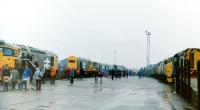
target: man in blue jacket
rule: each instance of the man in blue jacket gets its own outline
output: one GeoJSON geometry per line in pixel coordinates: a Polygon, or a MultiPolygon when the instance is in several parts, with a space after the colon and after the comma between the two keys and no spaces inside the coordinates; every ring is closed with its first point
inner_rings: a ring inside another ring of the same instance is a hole
{"type": "Polygon", "coordinates": [[[22,75],[22,89],[24,85],[25,87],[26,91],[27,89],[27,83],[29,82],[30,78],[32,75],[32,70],[26,65],[22,75]]]}

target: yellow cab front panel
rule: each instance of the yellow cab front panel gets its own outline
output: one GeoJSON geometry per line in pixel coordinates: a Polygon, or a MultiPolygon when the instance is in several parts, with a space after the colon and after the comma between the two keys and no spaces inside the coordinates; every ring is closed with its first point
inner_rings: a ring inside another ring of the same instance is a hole
{"type": "Polygon", "coordinates": [[[77,57],[73,56],[71,56],[67,58],[67,68],[73,69],[77,70],[78,69],[77,65],[78,66],[77,62],[78,64],[78,60],[77,57]]]}
{"type": "Polygon", "coordinates": [[[0,68],[4,67],[2,66],[6,64],[10,67],[13,68],[15,68],[17,56],[16,58],[16,50],[11,48],[5,47],[0,47],[0,68]]]}
{"type": "Polygon", "coordinates": [[[197,70],[197,64],[199,60],[200,62],[200,50],[195,48],[189,48],[191,49],[187,49],[185,52],[185,60],[188,60],[190,63],[190,67],[191,73],[189,74],[195,75],[197,70]]]}
{"type": "Polygon", "coordinates": [[[171,82],[170,83],[172,82],[172,75],[173,69],[172,62],[171,62],[165,65],[165,74],[167,77],[167,82],[171,82]]]}

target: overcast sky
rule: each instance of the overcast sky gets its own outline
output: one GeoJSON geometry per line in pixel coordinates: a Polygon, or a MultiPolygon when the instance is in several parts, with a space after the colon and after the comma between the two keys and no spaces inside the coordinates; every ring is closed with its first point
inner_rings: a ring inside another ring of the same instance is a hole
{"type": "Polygon", "coordinates": [[[52,51],[58,54],[60,60],[68,56],[73,55],[83,57],[97,61],[113,64],[114,62],[114,51],[117,50],[117,64],[121,64],[133,68],[138,68],[146,65],[146,39],[145,30],[148,30],[152,32],[151,39],[151,63],[157,63],[165,58],[169,57],[182,50],[191,47],[200,48],[200,0],[0,0],[0,38],[13,43],[27,45],[52,51]]]}

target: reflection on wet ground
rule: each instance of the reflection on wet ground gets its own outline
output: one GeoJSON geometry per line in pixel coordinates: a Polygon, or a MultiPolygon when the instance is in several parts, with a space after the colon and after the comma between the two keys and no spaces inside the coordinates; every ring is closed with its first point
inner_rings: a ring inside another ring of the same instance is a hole
{"type": "Polygon", "coordinates": [[[192,106],[186,103],[183,99],[178,96],[172,88],[174,87],[172,87],[164,84],[162,84],[166,86],[165,87],[162,91],[158,92],[160,96],[163,100],[164,101],[168,103],[171,107],[172,110],[180,110],[178,109],[185,110],[195,110],[194,106],[192,106]],[[181,105],[182,107],[179,106],[181,105]]]}
{"type": "Polygon", "coordinates": [[[139,79],[135,77],[135,78],[116,80],[112,81],[112,80],[105,78],[103,80],[103,84],[95,84],[93,78],[88,79],[84,79],[83,81],[76,80],[72,86],[67,80],[57,81],[55,86],[51,86],[48,81],[45,85],[43,85],[43,90],[39,92],[34,90],[24,91],[18,91],[0,92],[0,110],[60,110],[64,110],[62,109],[71,110],[130,110],[188,110],[196,110],[192,106],[188,104],[176,94],[173,91],[170,86],[159,82],[157,80],[148,78],[139,79]]]}

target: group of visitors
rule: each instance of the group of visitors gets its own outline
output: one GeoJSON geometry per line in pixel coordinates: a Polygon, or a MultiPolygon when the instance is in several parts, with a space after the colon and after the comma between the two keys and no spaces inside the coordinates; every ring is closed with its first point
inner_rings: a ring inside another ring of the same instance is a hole
{"type": "MultiPolygon", "coordinates": [[[[74,80],[73,82],[74,78],[75,77],[80,80],[82,80],[86,75],[86,74],[85,70],[81,67],[81,68],[77,70],[72,68],[67,68],[65,72],[66,72],[67,78],[69,81],[70,79],[70,84],[73,84],[74,80]]],[[[100,84],[102,84],[102,78],[104,74],[103,73],[100,69],[97,68],[94,72],[93,70],[93,73],[91,74],[93,74],[95,79],[95,83],[98,84],[98,79],[99,81],[98,77],[99,79],[100,77],[100,84]]]]}
{"type": "MultiPolygon", "coordinates": [[[[117,78],[121,79],[121,77],[128,78],[129,74],[128,71],[121,71],[117,69],[112,69],[108,71],[104,71],[98,68],[97,67],[95,71],[93,71],[94,78],[95,80],[95,84],[98,84],[99,81],[101,85],[102,84],[102,80],[103,76],[107,76],[107,77],[111,76],[110,77],[113,81],[115,77],[116,80],[117,78]]],[[[70,83],[73,84],[73,80],[75,76],[79,79],[81,79],[82,81],[82,79],[86,74],[83,68],[78,69],[78,70],[67,68],[65,72],[66,72],[67,79],[70,80],[70,83]]]]}
{"type": "MultiPolygon", "coordinates": [[[[16,85],[18,85],[18,89],[21,90],[25,89],[26,90],[33,88],[35,87],[33,86],[34,84],[37,90],[41,90],[41,86],[42,78],[45,72],[45,68],[41,65],[38,65],[35,69],[36,69],[35,72],[33,73],[34,70],[31,69],[27,64],[23,67],[18,66],[15,68],[10,68],[8,64],[4,65],[1,72],[0,73],[0,77],[1,85],[3,86],[3,90],[6,91],[8,91],[10,85],[13,90],[16,89],[16,85]]],[[[52,81],[53,85],[55,82],[54,78],[55,76],[55,70],[53,70],[52,72],[51,70],[52,81]]]]}
{"type": "Polygon", "coordinates": [[[73,84],[74,80],[74,77],[78,77],[78,79],[82,80],[85,75],[85,72],[83,68],[80,68],[77,72],[75,69],[71,68],[67,68],[66,71],[66,75],[68,80],[70,80],[70,84],[73,84]]]}
{"type": "Polygon", "coordinates": [[[114,78],[117,79],[117,78],[121,79],[121,77],[128,78],[129,74],[128,75],[128,71],[124,70],[125,71],[121,71],[116,69],[111,69],[109,72],[109,74],[112,80],[114,80],[114,78]]]}
{"type": "MultiPolygon", "coordinates": [[[[3,66],[2,72],[0,72],[0,81],[2,82],[1,84],[3,85],[4,91],[8,91],[10,85],[13,90],[16,89],[16,85],[18,85],[18,89],[21,90],[25,89],[25,90],[34,88],[35,86],[36,90],[41,90],[41,87],[43,78],[45,71],[45,67],[44,69],[43,65],[38,65],[40,64],[35,65],[35,70],[31,69],[27,64],[23,68],[19,66],[18,66],[15,68],[9,68],[9,64],[8,66],[7,64],[3,66]]],[[[120,78],[123,76],[124,78],[128,78],[128,71],[121,71],[116,69],[112,69],[109,71],[104,71],[100,69],[97,68],[95,72],[94,70],[95,85],[96,83],[97,85],[99,80],[101,85],[102,83],[102,77],[105,76],[109,77],[109,75],[112,80],[119,78],[120,78]]],[[[66,71],[67,78],[70,80],[70,84],[73,84],[74,82],[74,78],[78,76],[78,79],[82,80],[83,78],[86,74],[83,68],[80,68],[78,71],[72,68],[67,68],[66,71]]],[[[54,85],[55,83],[56,76],[57,70],[52,66],[49,72],[50,74],[50,84],[54,85]]]]}

